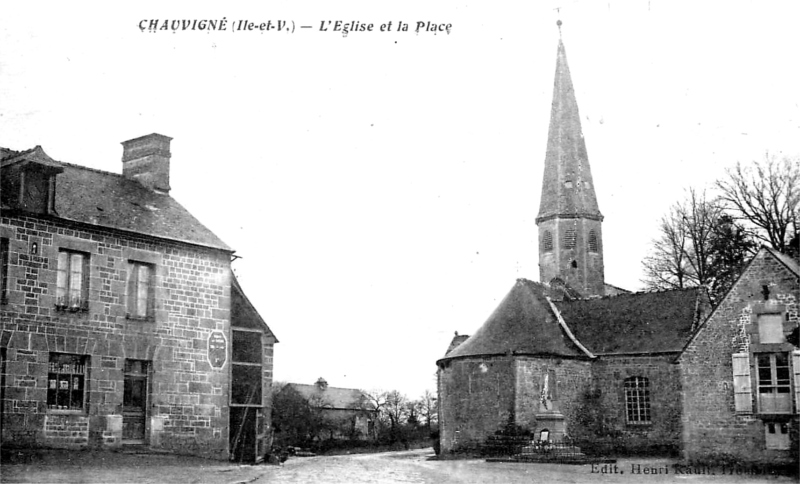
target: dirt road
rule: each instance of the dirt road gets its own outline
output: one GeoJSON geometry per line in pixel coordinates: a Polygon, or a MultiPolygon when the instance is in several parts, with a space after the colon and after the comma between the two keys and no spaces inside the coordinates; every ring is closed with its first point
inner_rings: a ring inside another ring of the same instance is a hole
{"type": "Polygon", "coordinates": [[[756,482],[787,483],[795,481],[786,476],[750,475],[740,469],[706,468],[676,468],[670,460],[621,460],[615,464],[590,466],[508,463],[490,463],[481,459],[436,461],[431,448],[410,451],[369,454],[293,458],[280,466],[252,466],[173,455],[133,455],[117,452],[69,451],[41,451],[6,460],[0,470],[0,482],[54,483],[58,482],[81,483],[220,483],[233,484],[314,483],[339,484],[380,483],[483,484],[578,483],[597,484],[610,483],[651,484],[674,483],[735,483],[756,482]]]}
{"type": "Polygon", "coordinates": [[[478,459],[437,461],[429,449],[414,451],[290,459],[282,467],[270,469],[254,482],[259,484],[276,483],[325,483],[329,484],[362,483],[429,483],[434,484],[495,483],[499,484],[562,483],[641,483],[654,484],[684,482],[701,483],[794,482],[790,477],[754,475],[743,469],[699,468],[675,467],[674,462],[662,459],[634,460],[621,460],[615,465],[574,465],[503,463],[492,463],[478,459]]]}

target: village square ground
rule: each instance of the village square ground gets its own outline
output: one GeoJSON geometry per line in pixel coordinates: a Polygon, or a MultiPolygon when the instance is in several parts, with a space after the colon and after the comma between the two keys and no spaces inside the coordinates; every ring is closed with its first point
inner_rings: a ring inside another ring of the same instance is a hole
{"type": "Polygon", "coordinates": [[[507,463],[491,463],[481,459],[457,460],[436,460],[433,451],[429,448],[409,451],[369,454],[292,458],[280,466],[240,465],[170,454],[130,454],[110,452],[45,450],[32,454],[7,457],[0,471],[0,481],[6,483],[246,483],[328,483],[339,484],[362,483],[510,483],[662,483],[685,482],[698,483],[795,482],[794,478],[787,476],[753,475],[721,468],[682,468],[683,473],[677,473],[673,461],[662,459],[621,459],[614,465],[607,466],[507,463]],[[649,468],[659,474],[644,474],[649,468]]]}

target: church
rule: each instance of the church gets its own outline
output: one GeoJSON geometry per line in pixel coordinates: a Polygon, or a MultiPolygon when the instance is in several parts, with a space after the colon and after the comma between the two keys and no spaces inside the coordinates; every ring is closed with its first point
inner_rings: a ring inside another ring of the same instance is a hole
{"type": "Polygon", "coordinates": [[[563,41],[559,41],[540,207],[537,217],[540,283],[520,278],[490,316],[471,336],[456,335],[444,357],[437,361],[441,455],[490,454],[503,436],[522,436],[508,447],[514,454],[530,456],[566,442],[569,455],[598,455],[643,454],[680,457],[690,462],[791,462],[796,459],[800,377],[800,352],[786,339],[797,328],[800,269],[796,261],[769,249],[761,249],[723,300],[713,308],[704,288],[632,293],[604,282],[602,222],[563,41]]]}

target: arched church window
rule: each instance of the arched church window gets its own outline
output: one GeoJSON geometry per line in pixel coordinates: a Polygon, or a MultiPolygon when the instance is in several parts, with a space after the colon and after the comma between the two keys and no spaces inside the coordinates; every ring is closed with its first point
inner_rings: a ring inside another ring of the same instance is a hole
{"type": "Polygon", "coordinates": [[[543,235],[542,242],[544,252],[545,251],[552,251],[553,249],[553,240],[552,233],[549,231],[545,231],[543,235]]]}
{"type": "Polygon", "coordinates": [[[651,410],[649,380],[644,377],[636,376],[625,379],[624,384],[624,388],[627,424],[637,425],[650,424],[651,422],[650,408],[651,410]]]}
{"type": "Polygon", "coordinates": [[[588,248],[589,252],[598,252],[598,242],[597,235],[594,229],[589,231],[588,240],[588,248]]]}
{"type": "Polygon", "coordinates": [[[576,242],[576,229],[567,229],[564,236],[564,248],[571,249],[575,248],[576,242]]]}

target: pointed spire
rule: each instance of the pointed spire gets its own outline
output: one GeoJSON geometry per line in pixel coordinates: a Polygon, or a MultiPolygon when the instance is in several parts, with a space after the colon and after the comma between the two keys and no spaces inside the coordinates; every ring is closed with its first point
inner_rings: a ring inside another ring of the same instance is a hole
{"type": "MultiPolygon", "coordinates": [[[[579,216],[597,220],[603,220],[597,202],[581,125],[579,112],[565,52],[563,41],[559,39],[553,96],[541,200],[537,223],[556,216],[574,217],[579,216]]],[[[557,23],[560,33],[561,23],[560,19],[557,23]]]]}

